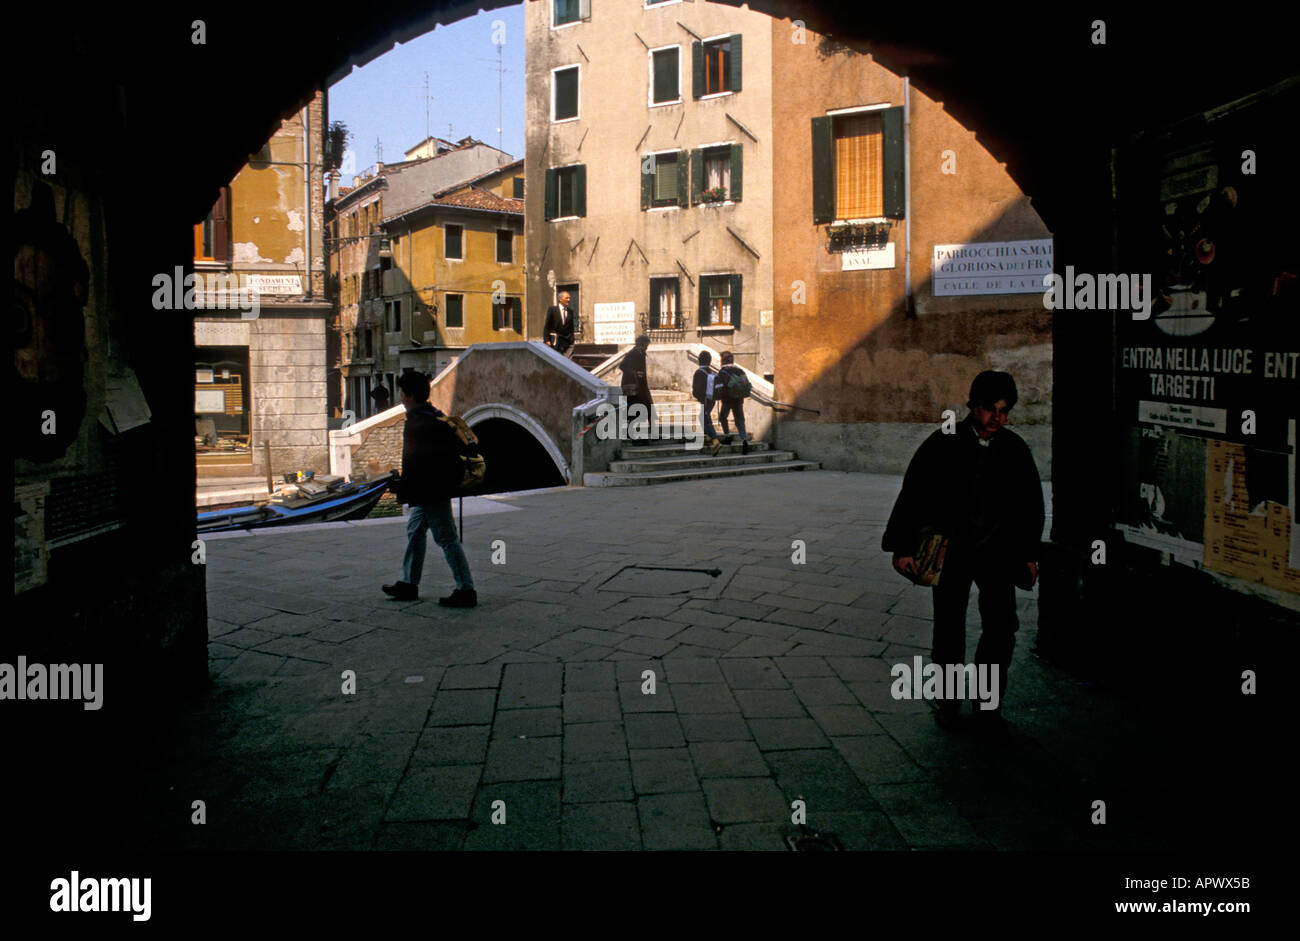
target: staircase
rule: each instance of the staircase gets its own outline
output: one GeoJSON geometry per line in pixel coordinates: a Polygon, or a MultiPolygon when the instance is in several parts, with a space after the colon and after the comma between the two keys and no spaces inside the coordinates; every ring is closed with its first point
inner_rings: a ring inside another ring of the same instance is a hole
{"type": "Polygon", "coordinates": [[[619,345],[613,344],[576,343],[573,352],[572,361],[584,369],[590,371],[604,362],[619,351],[619,345]]]}
{"type": "MultiPolygon", "coordinates": [[[[744,454],[733,424],[733,443],[724,445],[715,457],[707,443],[697,450],[688,450],[687,443],[700,431],[699,406],[688,393],[668,390],[652,391],[655,409],[657,439],[643,443],[629,443],[620,449],[618,460],[612,461],[608,471],[584,474],[584,485],[605,487],[645,485],[746,475],[820,469],[819,463],[799,460],[794,452],[774,450],[765,442],[750,442],[748,454],[744,454]]],[[[713,423],[721,436],[721,428],[715,410],[713,423]]]]}

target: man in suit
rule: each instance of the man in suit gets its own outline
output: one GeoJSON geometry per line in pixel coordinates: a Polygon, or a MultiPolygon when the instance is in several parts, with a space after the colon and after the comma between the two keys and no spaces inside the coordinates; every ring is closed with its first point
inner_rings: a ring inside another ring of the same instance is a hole
{"type": "MultiPolygon", "coordinates": [[[[948,433],[941,429],[930,435],[912,458],[882,540],[882,549],[893,553],[893,565],[901,574],[916,574],[915,551],[924,530],[941,534],[950,540],[939,582],[931,588],[934,612],[932,662],[945,667],[965,661],[965,620],[972,582],[978,586],[982,633],[975,655],[976,665],[998,666],[999,706],[986,713],[972,700],[972,709],[986,731],[1002,734],[1000,707],[1018,628],[1015,587],[1031,588],[1037,578],[1037,559],[1045,517],[1040,479],[1027,442],[1004,426],[1019,396],[1013,377],[1004,372],[984,371],[971,384],[968,417],[948,433]]],[[[952,727],[960,710],[960,699],[944,699],[934,716],[941,727],[952,727]]]]}
{"type": "Polygon", "coordinates": [[[574,323],[575,313],[570,306],[570,294],[565,290],[558,295],[558,304],[548,308],[543,334],[544,342],[566,357],[571,359],[573,354],[574,340],[574,323]]]}

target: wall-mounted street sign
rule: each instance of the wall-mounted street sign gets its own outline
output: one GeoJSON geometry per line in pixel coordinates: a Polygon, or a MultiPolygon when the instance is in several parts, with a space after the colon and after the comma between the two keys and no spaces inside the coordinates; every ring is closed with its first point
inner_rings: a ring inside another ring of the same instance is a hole
{"type": "Polygon", "coordinates": [[[1044,239],[935,245],[933,251],[933,293],[935,297],[997,294],[1044,293],[1047,289],[1043,279],[1053,271],[1053,239],[1044,239]]]}
{"type": "Polygon", "coordinates": [[[595,343],[627,345],[634,343],[636,326],[635,321],[635,302],[595,303],[593,310],[595,329],[595,343]]]}
{"type": "Polygon", "coordinates": [[[878,249],[841,252],[842,266],[841,270],[864,270],[891,269],[895,267],[895,243],[891,242],[878,249]]]}
{"type": "Polygon", "coordinates": [[[298,275],[244,274],[242,278],[244,287],[265,295],[275,294],[279,295],[302,294],[302,278],[298,275]]]}

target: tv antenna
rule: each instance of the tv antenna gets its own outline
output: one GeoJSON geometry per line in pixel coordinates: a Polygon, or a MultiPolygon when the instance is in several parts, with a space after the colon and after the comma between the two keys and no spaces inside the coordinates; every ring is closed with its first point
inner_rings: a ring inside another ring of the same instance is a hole
{"type": "MultiPolygon", "coordinates": [[[[494,69],[498,74],[498,125],[497,129],[498,137],[498,150],[501,150],[502,140],[503,108],[503,75],[507,70],[503,63],[503,44],[497,44],[496,68],[494,69]]],[[[480,58],[480,61],[489,62],[493,60],[480,58]]]]}
{"type": "Polygon", "coordinates": [[[427,141],[431,136],[431,129],[430,104],[432,100],[436,100],[436,96],[432,96],[430,92],[430,80],[428,71],[424,71],[424,84],[413,86],[404,86],[408,88],[422,89],[424,93],[424,99],[426,119],[426,136],[424,140],[427,141]]]}

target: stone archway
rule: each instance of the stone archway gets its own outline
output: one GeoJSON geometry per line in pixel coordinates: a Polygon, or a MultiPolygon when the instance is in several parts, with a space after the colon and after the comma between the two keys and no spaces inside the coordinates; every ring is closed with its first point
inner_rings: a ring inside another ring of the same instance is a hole
{"type": "Polygon", "coordinates": [[[545,450],[566,482],[572,482],[570,468],[559,447],[538,421],[527,413],[513,406],[502,403],[487,403],[471,408],[461,418],[472,427],[480,423],[493,418],[506,420],[520,426],[531,434],[545,450]]]}

